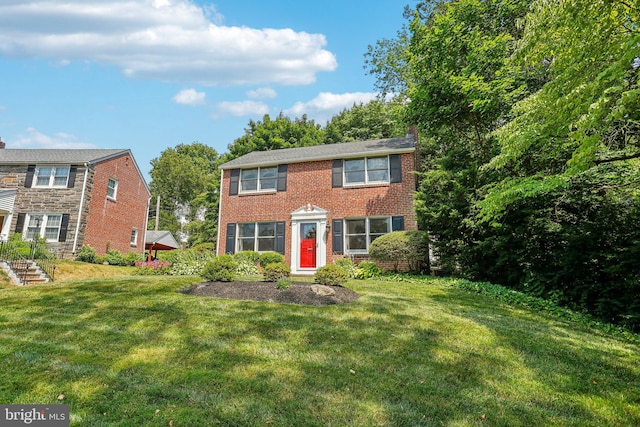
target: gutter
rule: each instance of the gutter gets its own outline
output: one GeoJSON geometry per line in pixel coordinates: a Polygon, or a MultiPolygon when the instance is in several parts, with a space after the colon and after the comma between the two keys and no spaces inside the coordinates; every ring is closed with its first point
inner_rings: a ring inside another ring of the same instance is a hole
{"type": "Polygon", "coordinates": [[[78,235],[81,222],[82,214],[87,184],[88,173],[89,169],[89,163],[84,163],[85,168],[83,185],[80,202],[79,206],[77,223],[75,233],[73,246],[72,250],[72,254],[76,254],[77,250],[78,239],[78,235]]]}

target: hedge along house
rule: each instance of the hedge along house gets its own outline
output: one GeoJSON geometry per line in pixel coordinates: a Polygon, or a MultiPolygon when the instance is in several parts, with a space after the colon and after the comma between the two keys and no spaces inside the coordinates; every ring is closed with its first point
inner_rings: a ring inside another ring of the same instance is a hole
{"type": "Polygon", "coordinates": [[[45,238],[49,249],[60,258],[72,258],[82,245],[92,246],[99,255],[112,248],[124,252],[144,252],[150,191],[129,149],[4,149],[4,143],[0,142],[0,219],[0,238],[5,240],[14,232],[20,233],[26,241],[38,236],[45,238]]]}
{"type": "Polygon", "coordinates": [[[369,244],[380,235],[399,230],[417,230],[417,223],[413,205],[413,197],[416,189],[417,135],[414,130],[404,137],[285,149],[250,153],[221,165],[222,173],[217,250],[218,254],[252,250],[260,252],[271,251],[282,253],[294,274],[312,274],[320,267],[346,256],[362,259],[367,258],[369,244]]]}

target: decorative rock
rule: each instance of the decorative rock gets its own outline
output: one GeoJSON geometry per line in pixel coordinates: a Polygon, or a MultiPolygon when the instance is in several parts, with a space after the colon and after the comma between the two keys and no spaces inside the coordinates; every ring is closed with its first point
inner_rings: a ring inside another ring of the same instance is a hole
{"type": "Polygon", "coordinates": [[[336,294],[335,290],[328,286],[322,285],[311,285],[311,290],[316,294],[320,296],[332,296],[336,294]]]}

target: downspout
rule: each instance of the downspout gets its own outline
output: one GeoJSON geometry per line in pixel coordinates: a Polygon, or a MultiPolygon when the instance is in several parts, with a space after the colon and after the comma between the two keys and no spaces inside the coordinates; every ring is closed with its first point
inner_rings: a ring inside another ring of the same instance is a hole
{"type": "MultiPolygon", "coordinates": [[[[146,232],[148,227],[149,213],[150,203],[152,196],[150,195],[148,199],[147,204],[145,220],[144,231],[142,239],[142,254],[144,257],[144,255],[146,251],[146,232]]],[[[159,211],[157,211],[156,213],[157,217],[159,215],[159,211]]],[[[150,249],[149,254],[152,253],[150,249]]]]}
{"type": "Polygon", "coordinates": [[[84,165],[85,168],[83,185],[78,213],[78,217],[77,222],[75,233],[73,246],[72,250],[72,254],[76,254],[77,248],[79,230],[81,222],[83,206],[84,202],[87,184],[89,165],[90,164],[86,163],[84,165]]]}
{"type": "Polygon", "coordinates": [[[220,189],[219,194],[219,201],[218,220],[217,235],[216,250],[216,254],[219,254],[221,228],[220,230],[221,223],[222,201],[222,189],[224,173],[224,169],[221,169],[220,189]]]}

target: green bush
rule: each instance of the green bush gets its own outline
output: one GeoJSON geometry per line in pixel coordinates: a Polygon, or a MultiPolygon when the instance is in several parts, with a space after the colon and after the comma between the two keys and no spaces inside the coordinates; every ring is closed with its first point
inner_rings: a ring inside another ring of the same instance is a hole
{"type": "Polygon", "coordinates": [[[291,284],[290,279],[288,278],[282,278],[277,280],[276,289],[281,290],[285,290],[289,288],[291,284]]]}
{"type": "Polygon", "coordinates": [[[398,271],[399,262],[407,262],[409,270],[413,272],[429,271],[429,247],[427,234],[420,231],[397,231],[380,236],[371,243],[369,250],[369,256],[378,261],[390,262],[394,265],[393,270],[398,271]]]}
{"type": "Polygon", "coordinates": [[[201,276],[208,281],[216,281],[229,282],[235,280],[236,276],[237,265],[232,256],[227,254],[223,254],[212,259],[206,264],[201,273],[201,276]]]}
{"type": "Polygon", "coordinates": [[[265,268],[268,264],[284,262],[284,257],[282,254],[275,252],[263,252],[259,257],[259,263],[262,268],[265,268]]]}
{"type": "Polygon", "coordinates": [[[210,260],[215,259],[215,253],[208,251],[199,251],[192,249],[183,249],[181,250],[165,251],[168,253],[163,256],[163,260],[171,263],[171,275],[196,275],[200,274],[210,260]]]}
{"type": "Polygon", "coordinates": [[[215,252],[216,246],[214,242],[206,242],[202,243],[199,243],[190,248],[196,251],[208,251],[215,252]]]}
{"type": "Polygon", "coordinates": [[[358,265],[355,272],[355,278],[361,280],[367,279],[381,275],[382,271],[374,262],[368,261],[361,261],[358,265]]]}
{"type": "Polygon", "coordinates": [[[96,251],[93,247],[87,245],[83,245],[76,254],[76,260],[83,262],[90,263],[97,263],[97,259],[98,257],[96,251]]]}
{"type": "Polygon", "coordinates": [[[105,261],[110,265],[123,266],[128,265],[124,255],[119,251],[115,249],[109,249],[104,256],[105,261]]]}
{"type": "Polygon", "coordinates": [[[344,283],[348,280],[349,276],[346,270],[338,265],[334,264],[328,264],[318,269],[315,274],[314,277],[315,282],[324,285],[332,286],[336,286],[340,285],[344,283]]]}
{"type": "Polygon", "coordinates": [[[291,271],[289,266],[283,262],[274,262],[266,265],[263,269],[263,274],[266,281],[273,282],[279,281],[280,279],[287,278],[290,276],[291,271]]]}
{"type": "Polygon", "coordinates": [[[340,258],[334,261],[335,264],[338,265],[344,269],[348,274],[350,278],[356,278],[357,271],[357,267],[354,263],[350,258],[340,258]]]}
{"type": "Polygon", "coordinates": [[[137,262],[142,261],[143,257],[140,253],[133,252],[129,252],[125,254],[124,253],[123,258],[126,266],[134,266],[137,262]]]}
{"type": "Polygon", "coordinates": [[[254,251],[242,251],[237,253],[233,256],[238,265],[237,274],[243,276],[252,276],[260,274],[259,270],[257,266],[259,259],[259,253],[254,251]]]}

